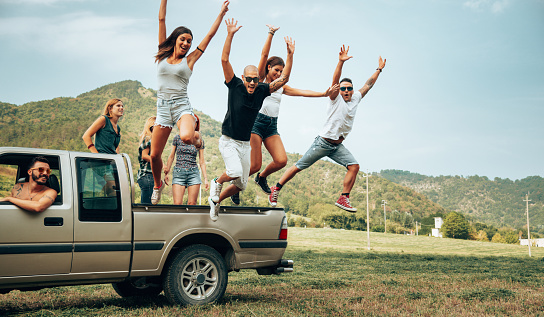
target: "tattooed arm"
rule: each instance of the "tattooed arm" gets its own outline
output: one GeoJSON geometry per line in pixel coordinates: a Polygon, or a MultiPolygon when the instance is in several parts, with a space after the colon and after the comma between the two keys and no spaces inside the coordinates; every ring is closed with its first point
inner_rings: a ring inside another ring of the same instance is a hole
{"type": "Polygon", "coordinates": [[[382,59],[381,55],[379,58],[379,65],[377,69],[373,75],[369,78],[365,84],[359,91],[362,94],[363,98],[373,86],[382,70],[385,67],[386,59],[382,59]]]}
{"type": "MultiPolygon", "coordinates": [[[[21,208],[29,211],[33,211],[39,213],[45,211],[54,201],[57,196],[57,192],[50,188],[48,188],[40,199],[36,201],[28,200],[19,198],[12,196],[0,199],[0,201],[7,201],[12,203],[21,208]]],[[[17,185],[13,188],[16,190],[17,185]]],[[[13,195],[13,189],[12,192],[13,195]]]]}
{"type": "Polygon", "coordinates": [[[287,55],[286,65],[283,70],[282,74],[279,78],[275,80],[269,85],[270,89],[270,93],[274,92],[285,85],[289,79],[293,61],[293,57],[295,48],[295,43],[290,37],[284,37],[285,41],[287,45],[287,49],[288,57],[287,55]]]}

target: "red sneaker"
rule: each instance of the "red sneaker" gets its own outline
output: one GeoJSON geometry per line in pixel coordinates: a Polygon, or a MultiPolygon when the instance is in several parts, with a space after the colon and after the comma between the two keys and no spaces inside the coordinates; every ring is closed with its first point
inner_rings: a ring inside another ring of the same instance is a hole
{"type": "Polygon", "coordinates": [[[270,188],[271,192],[271,193],[269,196],[269,202],[272,207],[276,207],[277,203],[278,196],[279,192],[280,189],[278,187],[274,186],[270,188]]]}
{"type": "Polygon", "coordinates": [[[342,194],[335,204],[336,206],[349,212],[356,212],[357,210],[356,208],[352,207],[350,203],[349,198],[343,195],[342,194]]]}

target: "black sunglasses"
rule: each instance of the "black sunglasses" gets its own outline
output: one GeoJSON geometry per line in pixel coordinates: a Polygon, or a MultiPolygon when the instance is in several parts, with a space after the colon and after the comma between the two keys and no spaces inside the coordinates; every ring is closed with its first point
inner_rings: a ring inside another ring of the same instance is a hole
{"type": "Polygon", "coordinates": [[[257,77],[244,77],[247,82],[250,83],[253,81],[254,83],[258,83],[259,78],[257,77]]]}
{"type": "Polygon", "coordinates": [[[346,88],[348,91],[352,91],[353,89],[353,87],[351,86],[347,87],[340,87],[341,92],[342,91],[346,91],[346,88]]]}

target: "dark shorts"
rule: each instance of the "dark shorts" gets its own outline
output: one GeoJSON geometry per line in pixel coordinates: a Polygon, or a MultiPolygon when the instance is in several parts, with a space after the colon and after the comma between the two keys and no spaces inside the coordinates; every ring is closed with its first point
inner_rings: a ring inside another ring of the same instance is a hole
{"type": "Polygon", "coordinates": [[[275,135],[279,135],[277,128],[277,117],[270,117],[261,113],[258,113],[257,117],[253,126],[251,133],[258,135],[264,140],[271,136],[275,135]]]}

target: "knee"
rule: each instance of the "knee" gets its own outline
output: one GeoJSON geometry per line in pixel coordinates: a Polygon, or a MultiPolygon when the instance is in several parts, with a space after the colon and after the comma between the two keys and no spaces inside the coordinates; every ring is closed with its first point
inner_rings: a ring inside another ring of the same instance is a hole
{"type": "Polygon", "coordinates": [[[360,168],[359,164],[352,164],[354,165],[349,165],[347,168],[350,172],[357,173],[359,172],[359,168],[360,168]]]}
{"type": "Polygon", "coordinates": [[[260,170],[262,166],[262,163],[260,162],[252,162],[250,168],[251,173],[249,174],[252,174],[260,170]]]}
{"type": "Polygon", "coordinates": [[[282,168],[286,166],[287,164],[287,158],[281,158],[277,160],[276,163],[280,169],[281,168],[282,168]]]}
{"type": "Polygon", "coordinates": [[[150,156],[151,160],[154,161],[161,160],[161,153],[157,151],[151,151],[150,156]]]}
{"type": "Polygon", "coordinates": [[[186,144],[192,144],[193,135],[186,133],[181,134],[180,132],[180,137],[181,141],[185,143],[186,144]]]}

